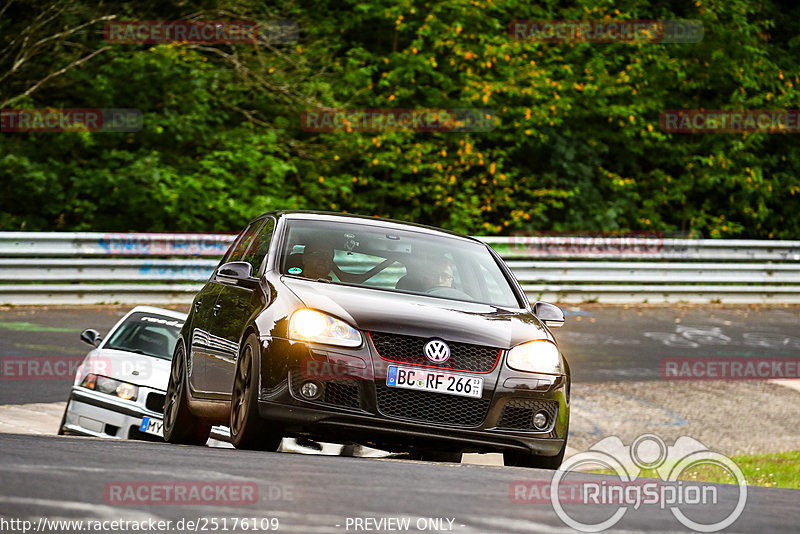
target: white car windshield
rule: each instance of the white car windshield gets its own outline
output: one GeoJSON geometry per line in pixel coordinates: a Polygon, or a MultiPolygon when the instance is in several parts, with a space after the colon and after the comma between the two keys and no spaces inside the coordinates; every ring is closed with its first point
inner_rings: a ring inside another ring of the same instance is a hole
{"type": "Polygon", "coordinates": [[[112,333],[103,348],[127,351],[164,359],[171,360],[173,353],[183,321],[175,318],[144,312],[138,312],[130,315],[123,324],[112,333]]]}

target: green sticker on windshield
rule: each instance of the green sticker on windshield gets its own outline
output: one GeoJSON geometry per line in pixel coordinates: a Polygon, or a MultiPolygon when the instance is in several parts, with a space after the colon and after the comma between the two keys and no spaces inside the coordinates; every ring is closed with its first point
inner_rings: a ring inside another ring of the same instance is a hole
{"type": "Polygon", "coordinates": [[[291,267],[288,269],[288,273],[291,274],[295,275],[300,274],[302,273],[302,269],[299,267],[291,267]]]}

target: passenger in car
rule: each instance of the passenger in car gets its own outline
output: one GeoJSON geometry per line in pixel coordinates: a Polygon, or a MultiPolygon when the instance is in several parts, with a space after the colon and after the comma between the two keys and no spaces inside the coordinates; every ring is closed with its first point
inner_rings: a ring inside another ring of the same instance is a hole
{"type": "Polygon", "coordinates": [[[311,242],[305,245],[303,256],[303,276],[312,279],[323,279],[332,280],[330,275],[334,265],[333,259],[334,257],[334,248],[326,243],[311,242]]]}

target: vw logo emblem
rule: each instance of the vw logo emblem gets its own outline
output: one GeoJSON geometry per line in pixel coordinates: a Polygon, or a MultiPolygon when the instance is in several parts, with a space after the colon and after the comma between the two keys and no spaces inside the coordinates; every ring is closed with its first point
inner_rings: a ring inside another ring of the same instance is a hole
{"type": "Polygon", "coordinates": [[[424,352],[427,359],[436,363],[441,363],[447,361],[450,357],[450,350],[448,345],[444,342],[440,340],[431,340],[424,347],[424,352]]]}

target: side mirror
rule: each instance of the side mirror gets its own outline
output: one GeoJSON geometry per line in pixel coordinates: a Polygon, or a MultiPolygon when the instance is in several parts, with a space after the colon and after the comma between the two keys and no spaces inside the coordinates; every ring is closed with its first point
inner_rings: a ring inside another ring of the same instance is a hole
{"type": "Polygon", "coordinates": [[[102,339],[102,338],[99,332],[93,329],[85,329],[80,335],[80,339],[84,342],[97,348],[102,339]]]}
{"type": "Polygon", "coordinates": [[[239,261],[226,263],[219,267],[216,272],[217,276],[234,280],[240,286],[253,289],[258,286],[259,282],[257,278],[252,277],[252,267],[249,262],[239,261]]]}
{"type": "Polygon", "coordinates": [[[533,306],[532,310],[533,314],[547,326],[552,328],[564,326],[565,318],[564,314],[560,308],[552,304],[540,301],[537,301],[533,306]]]}

